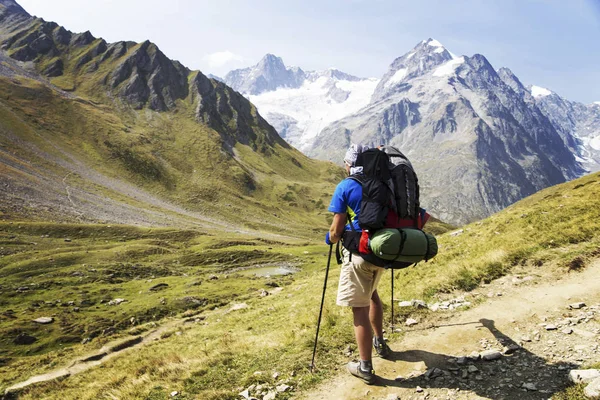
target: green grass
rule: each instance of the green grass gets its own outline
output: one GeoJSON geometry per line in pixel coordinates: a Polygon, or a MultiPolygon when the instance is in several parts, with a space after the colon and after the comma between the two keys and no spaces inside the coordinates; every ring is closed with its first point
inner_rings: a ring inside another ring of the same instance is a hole
{"type": "Polygon", "coordinates": [[[546,189],[509,207],[505,210],[485,220],[462,227],[463,232],[455,236],[445,235],[439,238],[439,255],[434,259],[415,268],[397,272],[399,284],[406,289],[403,295],[409,298],[430,298],[437,293],[472,289],[517,269],[529,268],[534,270],[546,265],[564,274],[585,266],[588,259],[600,256],[600,174],[596,173],[571,182],[546,189]]]}
{"type": "MultiPolygon", "coordinates": [[[[253,235],[115,226],[24,223],[0,224],[2,292],[0,311],[14,310],[10,317],[1,314],[0,390],[19,380],[57,368],[117,338],[149,331],[188,315],[202,316],[200,323],[175,324],[161,335],[162,339],[111,360],[99,367],[61,381],[35,385],[22,392],[21,398],[95,398],[109,393],[118,398],[156,398],[177,389],[184,398],[234,399],[242,388],[255,383],[271,384],[284,379],[301,391],[338,372],[347,358],[341,353],[353,340],[350,310],[335,306],[335,289],[340,269],[332,265],[318,349],[318,373],[312,374],[308,371],[328,249],[317,240],[282,237],[275,239],[253,235]],[[270,263],[291,263],[301,270],[292,276],[261,278],[240,274],[239,269],[270,263]],[[9,340],[23,331],[40,339],[31,346],[16,346],[9,340]],[[50,326],[36,326],[30,319],[50,314],[58,320],[50,326]],[[281,286],[281,293],[261,298],[260,290],[281,286]],[[107,301],[119,297],[129,300],[118,306],[106,306],[107,301]],[[167,289],[153,293],[148,289],[158,283],[168,283],[167,289]],[[249,308],[227,312],[234,303],[246,303],[249,308]],[[73,306],[49,305],[45,301],[75,302],[73,306]],[[20,294],[15,290],[26,284],[33,288],[20,294]],[[94,338],[85,346],[77,342],[84,337],[94,338]],[[280,379],[271,378],[276,371],[280,379]]],[[[422,298],[427,300],[443,292],[475,289],[479,284],[515,271],[559,273],[575,273],[573,260],[580,259],[579,268],[584,268],[588,260],[599,255],[598,221],[599,173],[541,192],[488,219],[462,228],[462,235],[440,235],[440,254],[433,261],[396,272],[401,299],[422,298]],[[581,229],[570,229],[571,223],[579,224],[581,229]]],[[[382,283],[379,290],[387,309],[389,305],[389,285],[382,283]]],[[[577,386],[563,394],[576,399],[577,386]]]]}

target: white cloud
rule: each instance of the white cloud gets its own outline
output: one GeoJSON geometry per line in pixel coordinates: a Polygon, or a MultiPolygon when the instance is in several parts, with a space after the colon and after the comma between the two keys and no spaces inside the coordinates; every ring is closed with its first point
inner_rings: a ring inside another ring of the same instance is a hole
{"type": "Polygon", "coordinates": [[[235,64],[240,63],[244,61],[244,57],[239,55],[235,54],[228,50],[209,54],[204,56],[204,61],[207,62],[210,68],[217,68],[217,69],[229,64],[235,64]]]}

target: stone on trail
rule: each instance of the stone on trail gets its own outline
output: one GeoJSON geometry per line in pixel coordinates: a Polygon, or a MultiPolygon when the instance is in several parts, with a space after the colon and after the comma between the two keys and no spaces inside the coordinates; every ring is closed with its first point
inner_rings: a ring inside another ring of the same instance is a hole
{"type": "Polygon", "coordinates": [[[528,383],[523,383],[522,387],[528,391],[536,391],[538,390],[535,384],[530,382],[526,382],[528,383]]]}
{"type": "Polygon", "coordinates": [[[427,308],[427,304],[424,301],[420,300],[412,300],[411,303],[412,306],[416,308],[427,308]]]}
{"type": "Polygon", "coordinates": [[[517,351],[521,349],[521,347],[516,344],[511,344],[508,346],[504,347],[502,353],[506,355],[508,355],[512,354],[517,351]]]}
{"type": "Polygon", "coordinates": [[[435,379],[435,378],[443,375],[443,371],[441,369],[437,368],[432,368],[428,370],[427,370],[425,374],[425,377],[429,379],[435,379]]]}
{"type": "Polygon", "coordinates": [[[122,303],[128,301],[126,300],[121,298],[117,298],[108,302],[108,305],[118,305],[122,303]]]}
{"type": "Polygon", "coordinates": [[[174,391],[170,393],[171,398],[172,397],[176,397],[179,393],[178,391],[174,391]]]}
{"type": "Polygon", "coordinates": [[[481,351],[480,355],[483,360],[490,361],[496,360],[502,358],[502,353],[496,350],[487,350],[482,352],[481,351]]]}
{"type": "Polygon", "coordinates": [[[586,306],[587,305],[583,302],[579,302],[571,304],[569,306],[570,309],[580,309],[586,306]]]}
{"type": "Polygon", "coordinates": [[[600,399],[600,378],[595,379],[595,380],[588,384],[584,390],[584,395],[589,398],[592,399],[600,399]]]}
{"type": "Polygon", "coordinates": [[[290,386],[286,384],[282,384],[278,386],[277,385],[276,390],[277,392],[281,393],[285,392],[290,389],[290,386]]]}
{"type": "Polygon", "coordinates": [[[53,322],[54,320],[54,318],[50,317],[41,317],[34,320],[32,321],[39,324],[49,324],[53,322]]]}
{"type": "Polygon", "coordinates": [[[263,400],[274,400],[276,397],[276,392],[272,391],[269,391],[264,397],[263,395],[263,400]]]}
{"type": "Polygon", "coordinates": [[[385,400],[400,400],[400,397],[396,394],[389,394],[386,398],[385,400]]]}
{"type": "Polygon", "coordinates": [[[548,324],[544,326],[547,331],[556,330],[557,330],[557,326],[553,324],[548,324]]]}
{"type": "Polygon", "coordinates": [[[415,389],[416,392],[418,393],[422,393],[424,390],[419,386],[418,385],[415,389]]]}
{"type": "Polygon", "coordinates": [[[410,318],[406,320],[405,324],[408,326],[412,326],[418,324],[418,321],[414,319],[410,318]]]}
{"type": "Polygon", "coordinates": [[[586,370],[571,370],[569,373],[569,380],[574,383],[588,383],[600,377],[600,370],[594,369],[588,369],[586,370]]]}
{"type": "Polygon", "coordinates": [[[401,307],[412,307],[412,301],[402,301],[398,303],[398,306],[401,307]]]}
{"type": "Polygon", "coordinates": [[[571,335],[569,334],[573,333],[573,329],[569,328],[564,328],[566,329],[561,330],[562,333],[567,335],[571,335]]]}
{"type": "Polygon", "coordinates": [[[471,373],[475,373],[479,372],[479,369],[473,365],[469,365],[471,366],[468,366],[468,372],[471,373]]]}
{"type": "Polygon", "coordinates": [[[239,396],[244,397],[242,398],[249,399],[250,397],[249,390],[247,389],[239,393],[239,396]]]}

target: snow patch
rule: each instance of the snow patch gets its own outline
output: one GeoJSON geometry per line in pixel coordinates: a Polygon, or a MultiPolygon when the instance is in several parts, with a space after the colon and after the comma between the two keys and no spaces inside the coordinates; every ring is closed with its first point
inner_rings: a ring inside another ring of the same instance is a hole
{"type": "Polygon", "coordinates": [[[434,53],[440,53],[444,52],[445,49],[442,47],[437,47],[434,51],[434,53]]]}
{"type": "Polygon", "coordinates": [[[397,70],[393,76],[387,81],[385,86],[387,87],[399,82],[401,82],[406,76],[408,72],[407,68],[403,68],[398,70],[397,70]]]}
{"type": "Polygon", "coordinates": [[[439,67],[434,71],[433,76],[439,77],[448,76],[454,74],[456,68],[465,62],[465,57],[459,57],[449,61],[445,63],[439,67]]]}
{"type": "MultiPolygon", "coordinates": [[[[417,53],[413,52],[409,54],[406,59],[407,60],[411,59],[411,58],[417,53]]],[[[600,105],[600,102],[598,102],[599,103],[600,105]]]]}
{"type": "Polygon", "coordinates": [[[532,96],[536,98],[543,97],[547,96],[552,94],[553,93],[549,90],[545,88],[533,85],[531,88],[531,92],[532,96]]]}
{"type": "Polygon", "coordinates": [[[255,104],[260,114],[264,116],[270,122],[269,114],[274,114],[274,118],[289,117],[297,122],[293,132],[286,133],[286,141],[301,150],[306,150],[310,145],[315,137],[329,124],[356,112],[368,104],[380,80],[374,78],[357,81],[337,80],[322,76],[312,80],[306,80],[300,88],[280,88],[274,91],[266,92],[259,95],[253,95],[247,96],[250,101],[255,104]],[[331,98],[330,94],[334,87],[350,93],[345,101],[338,102],[331,98]]]}
{"type": "Polygon", "coordinates": [[[600,106],[600,101],[595,101],[597,102],[593,102],[593,105],[600,106]]]}
{"type": "Polygon", "coordinates": [[[436,47],[443,47],[443,45],[438,41],[434,39],[432,39],[427,43],[429,46],[436,47]]]}
{"type": "Polygon", "coordinates": [[[600,136],[597,136],[589,141],[589,146],[595,150],[598,151],[600,151],[600,136]]]}

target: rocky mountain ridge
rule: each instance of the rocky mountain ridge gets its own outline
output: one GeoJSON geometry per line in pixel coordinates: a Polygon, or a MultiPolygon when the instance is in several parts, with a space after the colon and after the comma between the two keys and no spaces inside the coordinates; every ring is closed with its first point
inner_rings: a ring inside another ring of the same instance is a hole
{"type": "Polygon", "coordinates": [[[600,104],[594,103],[587,105],[569,100],[547,89],[536,86],[527,87],[531,93],[537,107],[548,117],[570,149],[576,154],[578,159],[587,170],[592,172],[600,170],[600,104]]]}
{"type": "Polygon", "coordinates": [[[259,137],[266,143],[287,146],[268,123],[258,114],[246,99],[221,82],[211,80],[199,71],[192,71],[177,61],[171,60],[154,44],[149,41],[139,43],[124,41],[109,44],[103,39],[94,37],[91,32],[73,33],[53,22],[47,22],[40,18],[30,17],[15,19],[14,7],[1,11],[3,40],[0,48],[17,61],[34,63],[38,72],[48,78],[63,78],[68,84],[65,89],[72,92],[83,92],[104,101],[115,98],[136,109],[148,108],[155,111],[175,110],[178,101],[190,100],[196,104],[196,118],[221,133],[225,142],[239,141],[245,144],[253,144],[259,137]],[[109,94],[108,98],[100,96],[98,87],[109,94]]]}
{"type": "Polygon", "coordinates": [[[368,102],[378,82],[376,79],[363,79],[332,68],[322,71],[305,71],[297,67],[287,67],[281,58],[268,53],[256,66],[232,71],[225,76],[224,82],[245,95],[258,108],[260,112],[287,142],[304,151],[324,127],[365,106],[368,102]]]}
{"type": "Polygon", "coordinates": [[[370,103],[361,110],[334,123],[323,130],[307,153],[315,157],[339,162],[347,146],[353,141],[369,145],[390,144],[402,149],[413,162],[421,180],[423,204],[436,212],[442,219],[460,224],[487,216],[538,190],[579,176],[584,170],[549,119],[537,107],[530,93],[508,69],[496,71],[483,55],[456,57],[435,40],[428,39],[394,61],[375,90],[370,103]]]}
{"type": "Polygon", "coordinates": [[[212,224],[218,221],[235,220],[237,225],[253,221],[269,229],[279,224],[280,207],[305,210],[299,219],[312,220],[306,226],[318,225],[306,209],[315,210],[317,202],[304,182],[309,179],[312,187],[332,184],[315,176],[339,173],[335,167],[309,159],[288,145],[262,117],[248,100],[225,84],[170,59],[153,43],[124,41],[110,43],[87,32],[73,33],[53,22],[30,16],[4,1],[0,7],[0,87],[5,94],[0,101],[0,188],[0,216],[15,215],[63,221],[102,221],[141,224],[212,224]],[[302,191],[303,197],[297,197],[295,191],[302,191]]]}

